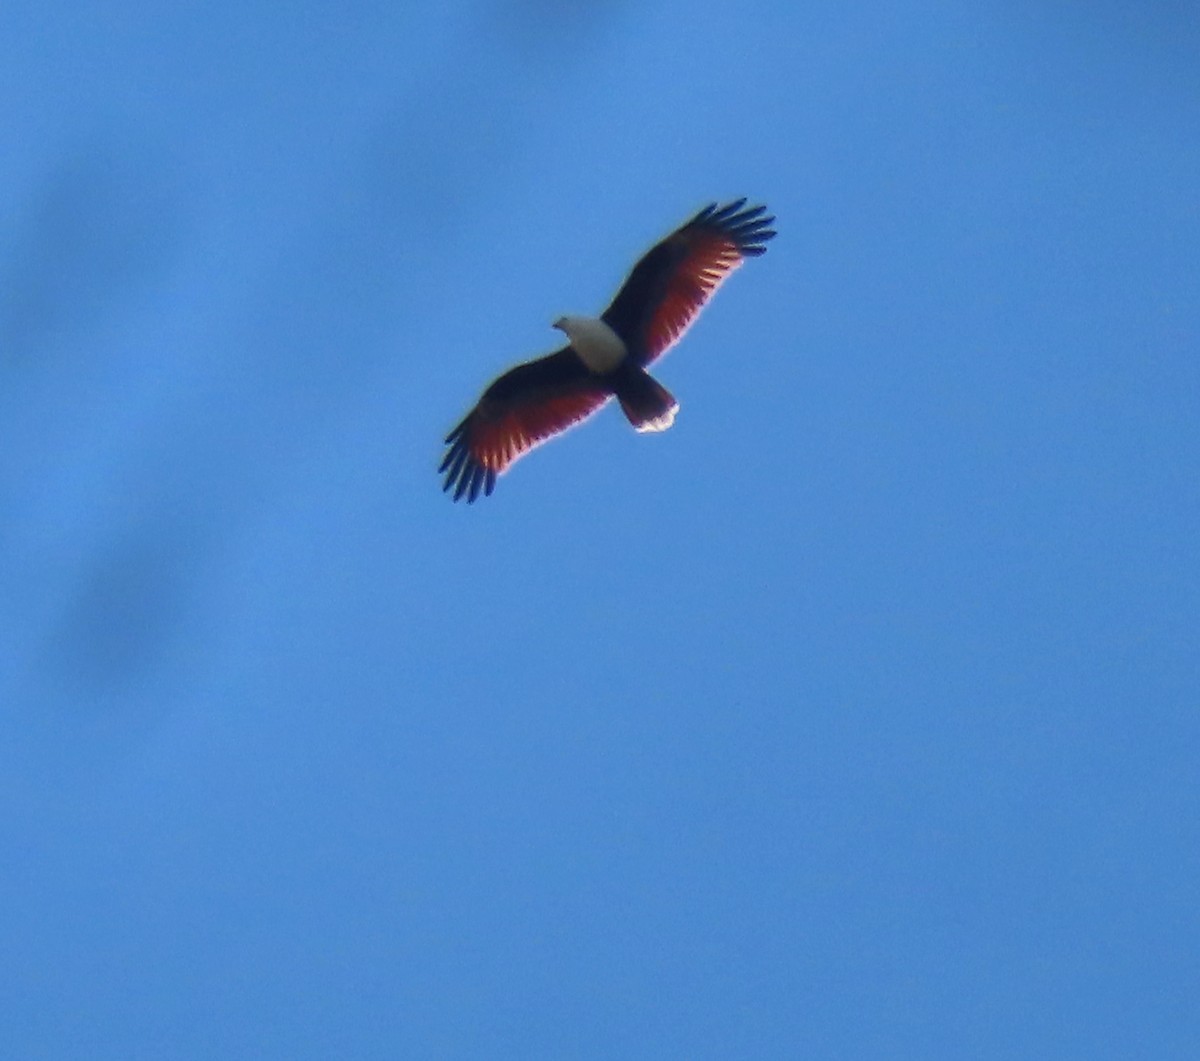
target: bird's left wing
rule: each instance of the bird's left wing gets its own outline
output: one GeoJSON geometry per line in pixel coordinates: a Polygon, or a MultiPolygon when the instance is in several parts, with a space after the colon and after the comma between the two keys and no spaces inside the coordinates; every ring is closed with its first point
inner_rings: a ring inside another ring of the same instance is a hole
{"type": "Polygon", "coordinates": [[[572,427],[600,408],[612,396],[611,391],[599,386],[575,353],[568,347],[540,359],[517,366],[494,381],[471,412],[445,439],[448,449],[438,469],[445,477],[443,491],[453,491],[454,501],[464,497],[472,503],[481,493],[491,495],[497,477],[514,461],[539,444],[572,427]]]}
{"type": "Polygon", "coordinates": [[[777,235],[770,227],[775,217],[765,216],[766,206],[746,208],[744,198],[719,208],[714,202],[643,255],[602,317],[625,342],[633,357],[644,366],[666,353],[682,336],[723,280],[747,258],[765,253],[765,242],[777,235]]]}

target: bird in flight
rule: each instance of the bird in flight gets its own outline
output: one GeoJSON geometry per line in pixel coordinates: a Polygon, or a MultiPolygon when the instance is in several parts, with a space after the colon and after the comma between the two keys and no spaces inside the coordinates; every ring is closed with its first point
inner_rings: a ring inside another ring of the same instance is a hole
{"type": "Polygon", "coordinates": [[[645,369],[678,342],[718,287],[745,259],[765,253],[765,243],[776,235],[765,206],[747,207],[745,198],[726,205],[710,204],[650,250],[639,261],[601,317],[563,316],[552,325],[567,336],[569,345],[549,355],[516,366],[494,380],[474,408],[444,440],[448,448],[438,470],[445,478],[443,490],[469,502],[493,492],[497,476],[531,449],[588,418],[615,396],[632,426],[639,432],[663,431],[672,425],[679,403],[645,369]]]}

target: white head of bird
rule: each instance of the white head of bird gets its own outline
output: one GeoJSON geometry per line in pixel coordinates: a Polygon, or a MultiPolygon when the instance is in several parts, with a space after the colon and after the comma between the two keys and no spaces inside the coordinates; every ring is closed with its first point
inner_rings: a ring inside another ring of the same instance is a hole
{"type": "Polygon", "coordinates": [[[617,367],[627,354],[626,346],[614,330],[603,320],[584,316],[566,315],[554,322],[553,327],[563,332],[580,358],[591,372],[601,374],[608,373],[617,367]]]}

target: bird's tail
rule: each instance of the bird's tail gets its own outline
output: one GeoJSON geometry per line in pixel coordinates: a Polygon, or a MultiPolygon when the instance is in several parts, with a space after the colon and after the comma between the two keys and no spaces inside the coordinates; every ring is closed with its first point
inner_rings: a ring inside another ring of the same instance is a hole
{"type": "Polygon", "coordinates": [[[615,391],[623,411],[634,428],[640,432],[655,432],[665,430],[671,426],[679,405],[673,396],[660,384],[642,369],[630,367],[621,373],[615,391]]]}

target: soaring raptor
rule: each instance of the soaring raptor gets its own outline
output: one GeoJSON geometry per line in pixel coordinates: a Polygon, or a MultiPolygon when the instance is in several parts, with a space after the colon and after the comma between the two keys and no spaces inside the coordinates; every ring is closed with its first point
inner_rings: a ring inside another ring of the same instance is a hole
{"type": "Polygon", "coordinates": [[[745,198],[724,206],[711,203],[642,257],[601,317],[563,316],[552,325],[566,334],[569,345],[547,356],[515,366],[491,383],[474,408],[445,439],[448,448],[438,472],[445,474],[444,490],[473,503],[480,494],[491,495],[498,475],[530,449],[585,420],[614,396],[636,431],[662,431],[672,425],[679,403],[645,369],[678,342],[723,280],[747,258],[765,253],[765,243],[776,235],[765,206],[747,207],[745,198]]]}

